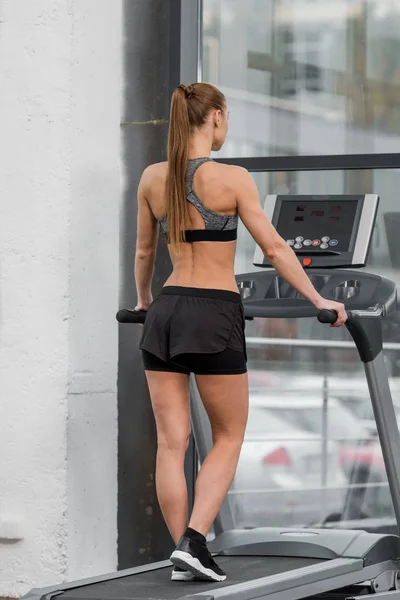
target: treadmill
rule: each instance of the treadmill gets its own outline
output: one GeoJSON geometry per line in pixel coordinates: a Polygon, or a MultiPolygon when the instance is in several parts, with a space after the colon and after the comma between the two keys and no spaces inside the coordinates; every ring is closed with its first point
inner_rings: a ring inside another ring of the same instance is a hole
{"type": "MultiPolygon", "coordinates": [[[[400,536],[337,528],[265,527],[246,530],[235,529],[228,495],[214,523],[215,538],[209,544],[210,550],[218,556],[217,561],[227,573],[227,580],[220,583],[199,581],[189,582],[174,582],[170,580],[172,566],[169,560],[88,579],[30,591],[23,600],[49,600],[55,596],[62,596],[63,600],[103,599],[108,600],[164,599],[207,600],[219,599],[248,600],[267,598],[271,600],[293,600],[315,596],[350,598],[362,598],[370,593],[400,599],[400,536]]],[[[348,268],[365,267],[377,210],[378,197],[374,195],[329,196],[267,196],[264,210],[285,241],[292,246],[314,285],[324,297],[344,302],[350,316],[346,325],[354,341],[364,366],[375,417],[398,527],[400,523],[400,438],[382,351],[381,320],[396,311],[396,286],[390,279],[348,268]]],[[[332,323],[336,318],[335,312],[324,310],[317,314],[316,309],[279,277],[257,247],[254,258],[258,271],[237,276],[247,319],[317,317],[321,322],[332,323]]],[[[193,378],[191,384],[191,412],[193,433],[200,462],[204,460],[212,445],[210,426],[193,378]]],[[[120,322],[143,322],[145,315],[123,308],[116,316],[120,322]]]]}

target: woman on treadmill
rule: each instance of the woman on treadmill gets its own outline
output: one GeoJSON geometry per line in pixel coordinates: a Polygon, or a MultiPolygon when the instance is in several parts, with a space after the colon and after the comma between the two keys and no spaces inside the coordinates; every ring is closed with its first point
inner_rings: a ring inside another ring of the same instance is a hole
{"type": "Polygon", "coordinates": [[[262,210],[255,184],[246,169],[214,162],[209,154],[222,148],[227,133],[229,113],[224,95],[211,84],[197,83],[189,86],[180,85],[172,95],[168,144],[168,161],[151,165],[143,171],[138,190],[138,217],[135,274],[138,301],[135,309],[148,311],[140,345],[156,423],[158,443],[156,467],[156,485],[159,504],[176,548],[170,557],[173,564],[172,579],[186,581],[197,578],[218,581],[226,580],[226,575],[213,559],[206,545],[206,536],[227,494],[235,473],[244,436],[248,413],[248,388],[243,309],[234,274],[234,261],[239,217],[265,255],[282,277],[318,309],[328,308],[338,312],[336,327],[343,325],[347,318],[343,305],[323,298],[317,293],[292,250],[278,234],[262,210]],[[184,468],[184,458],[190,434],[189,373],[194,373],[200,395],[211,424],[213,439],[213,447],[200,469],[196,482],[194,507],[188,523],[188,504],[184,468]],[[153,301],[151,287],[159,227],[167,240],[173,270],[157,298],[153,301]]]}

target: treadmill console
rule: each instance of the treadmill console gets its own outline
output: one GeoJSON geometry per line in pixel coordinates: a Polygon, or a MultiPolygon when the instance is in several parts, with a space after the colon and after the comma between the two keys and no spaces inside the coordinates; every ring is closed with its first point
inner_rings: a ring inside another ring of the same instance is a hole
{"type": "MultiPolygon", "coordinates": [[[[362,267],[366,265],[379,199],[377,195],[369,194],[367,195],[267,195],[264,207],[264,211],[278,232],[293,249],[304,268],[362,267]]],[[[261,248],[257,246],[254,257],[254,266],[267,267],[272,266],[262,253],[261,248]]]]}

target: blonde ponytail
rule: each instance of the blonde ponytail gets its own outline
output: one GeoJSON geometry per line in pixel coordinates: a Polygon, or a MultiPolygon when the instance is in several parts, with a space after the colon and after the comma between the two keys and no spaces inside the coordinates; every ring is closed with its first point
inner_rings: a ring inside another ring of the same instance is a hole
{"type": "Polygon", "coordinates": [[[169,242],[175,251],[179,250],[179,243],[185,241],[184,234],[187,212],[186,189],[186,175],[188,160],[189,149],[190,127],[186,94],[184,86],[179,86],[174,92],[171,100],[169,134],[168,135],[168,168],[167,191],[167,204],[168,234],[169,242]]]}

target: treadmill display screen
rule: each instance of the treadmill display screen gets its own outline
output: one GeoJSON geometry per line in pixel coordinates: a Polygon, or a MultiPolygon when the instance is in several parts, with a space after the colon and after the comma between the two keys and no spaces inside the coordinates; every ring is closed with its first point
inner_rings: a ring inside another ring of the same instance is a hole
{"type": "Polygon", "coordinates": [[[313,251],[330,252],[349,252],[350,246],[358,204],[358,200],[312,200],[306,199],[302,202],[301,197],[295,201],[282,199],[276,228],[279,233],[296,252],[313,251]]]}

